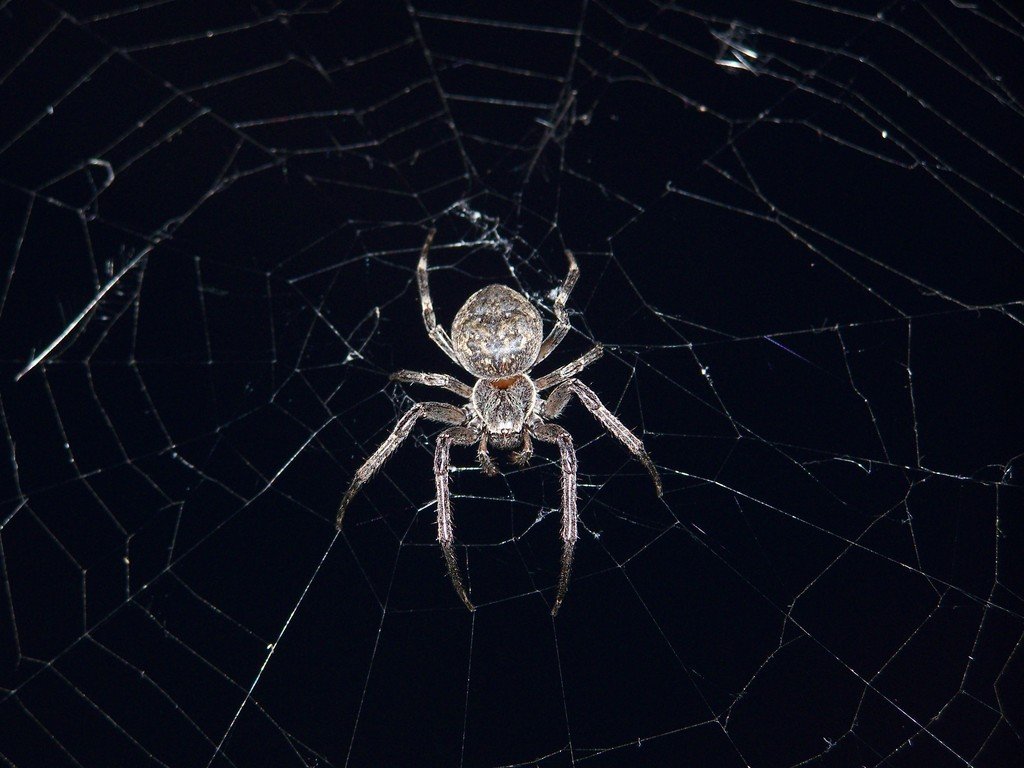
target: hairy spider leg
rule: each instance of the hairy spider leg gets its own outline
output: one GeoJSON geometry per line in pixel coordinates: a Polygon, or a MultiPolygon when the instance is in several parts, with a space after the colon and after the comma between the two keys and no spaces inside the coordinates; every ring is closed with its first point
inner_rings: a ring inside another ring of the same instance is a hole
{"type": "Polygon", "coordinates": [[[535,365],[545,359],[561,342],[567,334],[570,328],[570,323],[565,309],[567,301],[574,287],[579,275],[579,270],[575,259],[571,251],[566,249],[565,253],[568,263],[568,271],[563,283],[557,292],[553,307],[556,322],[546,339],[542,342],[538,356],[533,365],[535,365]]]}
{"type": "Polygon", "coordinates": [[[577,485],[577,462],[571,435],[567,430],[557,424],[544,424],[533,428],[533,434],[536,439],[545,442],[557,444],[560,450],[561,466],[562,523],[560,533],[563,544],[558,590],[551,612],[551,616],[556,616],[563,601],[568,587],[573,560],[575,545],[578,538],[577,485]]]}
{"type": "Polygon", "coordinates": [[[646,468],[652,478],[658,496],[662,497],[662,483],[659,473],[648,455],[641,440],[634,435],[619,419],[606,408],[593,390],[577,379],[569,379],[554,389],[545,402],[542,408],[542,416],[547,419],[553,419],[562,413],[572,395],[576,396],[580,401],[614,437],[618,439],[646,468]]]}
{"type": "Polygon", "coordinates": [[[390,380],[402,383],[414,383],[447,389],[467,399],[472,396],[472,388],[450,375],[446,374],[428,373],[404,370],[394,372],[389,376],[390,380]]]}
{"type": "Polygon", "coordinates": [[[429,289],[428,272],[428,252],[433,239],[436,233],[436,229],[431,229],[428,233],[422,248],[417,268],[417,280],[424,323],[429,336],[451,360],[462,367],[455,353],[450,337],[443,327],[438,324],[433,307],[429,289]]]}
{"type": "Polygon", "coordinates": [[[444,430],[436,439],[434,470],[436,489],[437,517],[437,537],[443,553],[452,585],[466,607],[471,611],[476,610],[466,592],[456,559],[454,545],[454,528],[449,487],[450,449],[452,445],[469,446],[481,437],[478,431],[469,427],[455,426],[444,430]]]}
{"type": "Polygon", "coordinates": [[[368,459],[358,469],[340,503],[336,518],[336,529],[341,530],[347,507],[353,498],[364,484],[369,481],[380,468],[409,435],[418,419],[425,418],[445,424],[464,424],[469,417],[465,410],[450,404],[439,402],[424,402],[416,404],[400,418],[392,432],[368,459]]]}
{"type": "Polygon", "coordinates": [[[603,356],[603,348],[599,343],[579,358],[535,380],[535,385],[540,392],[557,385],[570,378],[575,376],[588,366],[595,362],[603,356]]]}

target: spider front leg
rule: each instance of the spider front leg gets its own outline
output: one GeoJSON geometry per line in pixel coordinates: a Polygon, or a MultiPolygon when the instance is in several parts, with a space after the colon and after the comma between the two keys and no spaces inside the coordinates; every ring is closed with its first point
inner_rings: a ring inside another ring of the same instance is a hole
{"type": "Polygon", "coordinates": [[[437,438],[435,452],[434,470],[436,490],[438,538],[453,587],[466,607],[471,611],[476,610],[469,598],[463,583],[456,559],[454,547],[454,530],[449,487],[450,449],[453,444],[467,446],[479,439],[479,433],[472,428],[457,426],[444,430],[437,438]]]}
{"type": "Polygon", "coordinates": [[[424,418],[447,424],[464,424],[468,419],[468,415],[463,409],[446,403],[436,402],[425,402],[416,404],[400,418],[393,431],[356,472],[350,485],[340,503],[336,518],[336,529],[341,530],[347,507],[362,486],[371,479],[380,468],[408,436],[419,418],[424,418]]]}
{"type": "Polygon", "coordinates": [[[533,435],[540,441],[557,444],[560,450],[562,475],[561,482],[562,506],[562,523],[560,533],[563,545],[558,591],[551,612],[551,616],[556,616],[563,601],[567,590],[573,561],[575,545],[578,538],[577,483],[577,463],[572,438],[569,432],[560,426],[553,424],[545,424],[533,428],[533,435]]]}
{"type": "Polygon", "coordinates": [[[542,418],[555,418],[563,411],[572,395],[576,395],[580,401],[614,437],[624,444],[631,453],[642,463],[649,473],[654,483],[657,495],[662,497],[662,483],[659,473],[648,455],[641,440],[634,435],[619,419],[606,408],[594,391],[577,379],[570,379],[553,390],[542,407],[542,418]]]}

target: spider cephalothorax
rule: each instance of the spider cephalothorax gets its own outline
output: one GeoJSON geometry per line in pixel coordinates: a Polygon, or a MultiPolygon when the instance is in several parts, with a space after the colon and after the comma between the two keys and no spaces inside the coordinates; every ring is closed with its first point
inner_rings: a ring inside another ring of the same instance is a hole
{"type": "Polygon", "coordinates": [[[576,360],[534,380],[527,374],[556,348],[570,330],[565,305],[579,274],[572,252],[565,251],[570,269],[554,301],[555,325],[545,339],[539,313],[525,296],[501,284],[490,285],[472,294],[455,316],[451,336],[437,323],[428,289],[427,256],[435,232],[431,229],[423,245],[417,271],[423,317],[429,336],[454,362],[478,379],[472,388],[446,374],[397,371],[392,380],[445,388],[469,400],[463,408],[440,402],[417,403],[401,417],[391,434],[357,471],[340,504],[335,524],[340,531],[348,503],[408,436],[419,417],[451,425],[437,437],[434,467],[437,501],[438,538],[454,588],[468,609],[473,610],[455,559],[454,534],[448,479],[450,446],[477,444],[477,459],[487,475],[498,474],[488,448],[510,451],[516,464],[526,464],[532,456],[532,438],[559,446],[562,470],[562,526],[563,551],[559,584],[551,615],[556,615],[567,591],[578,527],[576,500],[576,458],[571,436],[564,428],[546,421],[558,417],[573,395],[647,468],[660,497],[662,490],[660,477],[640,441],[604,406],[594,392],[574,376],[603,355],[600,345],[576,360]],[[553,388],[545,400],[537,393],[553,388]]]}

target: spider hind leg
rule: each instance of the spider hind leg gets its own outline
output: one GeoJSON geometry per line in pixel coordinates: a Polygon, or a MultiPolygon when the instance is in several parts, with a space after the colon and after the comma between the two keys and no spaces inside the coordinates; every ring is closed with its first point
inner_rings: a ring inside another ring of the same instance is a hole
{"type": "Polygon", "coordinates": [[[544,403],[541,413],[543,418],[554,418],[561,414],[574,394],[580,401],[611,435],[621,442],[644,467],[650,475],[658,498],[664,494],[660,474],[647,453],[642,441],[633,434],[601,401],[594,391],[577,379],[570,378],[555,388],[544,403]]]}
{"type": "Polygon", "coordinates": [[[337,530],[341,531],[347,508],[362,486],[366,484],[409,436],[418,419],[422,418],[446,424],[462,424],[468,419],[468,415],[464,409],[443,402],[424,402],[416,404],[401,417],[391,433],[375,451],[357,470],[339,505],[335,522],[337,530]]]}

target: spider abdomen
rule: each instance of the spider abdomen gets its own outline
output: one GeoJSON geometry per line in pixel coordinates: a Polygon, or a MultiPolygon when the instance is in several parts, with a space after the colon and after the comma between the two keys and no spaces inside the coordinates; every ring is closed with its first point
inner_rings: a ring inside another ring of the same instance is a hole
{"type": "Polygon", "coordinates": [[[528,371],[537,359],[542,341],[542,320],[537,310],[523,295],[504,285],[494,284],[479,290],[470,296],[457,313],[452,328],[452,343],[460,364],[478,378],[493,379],[508,378],[528,371]]]}

